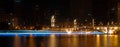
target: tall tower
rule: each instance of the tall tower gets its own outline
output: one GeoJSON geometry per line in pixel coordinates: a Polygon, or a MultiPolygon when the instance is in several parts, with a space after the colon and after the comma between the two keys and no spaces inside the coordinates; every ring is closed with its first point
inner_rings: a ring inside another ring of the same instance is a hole
{"type": "Polygon", "coordinates": [[[51,27],[55,27],[55,18],[53,14],[51,17],[51,27]]]}
{"type": "Polygon", "coordinates": [[[78,20],[74,19],[74,30],[78,29],[77,28],[77,21],[78,20]]]}
{"type": "Polygon", "coordinates": [[[120,1],[118,1],[117,6],[117,11],[118,9],[117,13],[118,19],[117,18],[119,25],[120,23],[120,1]]]}
{"type": "Polygon", "coordinates": [[[107,25],[107,22],[112,22],[112,21],[116,22],[117,21],[116,10],[116,6],[117,0],[93,0],[92,13],[94,19],[96,19],[96,25],[97,25],[101,22],[103,22],[104,25],[107,25]]]}
{"type": "MultiPolygon", "coordinates": [[[[23,10],[22,9],[21,0],[15,0],[14,9],[14,15],[13,19],[15,19],[15,21],[18,21],[14,23],[18,24],[17,25],[17,26],[22,23],[24,22],[21,22],[22,18],[21,18],[23,14],[22,13],[23,10]],[[19,24],[18,22],[19,21],[19,24]]],[[[16,26],[16,25],[15,24],[15,26],[16,26]]]]}
{"type": "Polygon", "coordinates": [[[77,28],[77,21],[78,20],[74,19],[74,28],[77,28]]]}
{"type": "Polygon", "coordinates": [[[16,17],[15,16],[12,20],[13,27],[18,27],[18,18],[16,17]]]}
{"type": "Polygon", "coordinates": [[[70,5],[70,16],[69,17],[73,18],[77,18],[78,22],[84,23],[86,19],[89,19],[88,12],[91,10],[92,6],[92,0],[71,0],[70,5]]]}

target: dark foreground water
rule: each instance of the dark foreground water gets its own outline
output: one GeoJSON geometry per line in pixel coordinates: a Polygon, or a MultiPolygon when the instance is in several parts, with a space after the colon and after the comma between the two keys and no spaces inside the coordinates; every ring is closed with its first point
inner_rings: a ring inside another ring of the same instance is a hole
{"type": "Polygon", "coordinates": [[[55,34],[40,36],[32,36],[34,35],[26,36],[18,36],[16,33],[16,36],[0,36],[0,47],[120,47],[120,35],[80,35],[76,34],[78,35],[73,34],[71,35],[68,34],[64,35],[66,34],[62,35],[64,34],[60,35],[55,35],[55,34]]]}

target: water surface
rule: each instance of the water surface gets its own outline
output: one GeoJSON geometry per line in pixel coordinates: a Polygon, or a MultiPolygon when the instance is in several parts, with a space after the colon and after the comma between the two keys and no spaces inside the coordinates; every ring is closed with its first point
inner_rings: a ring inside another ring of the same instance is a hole
{"type": "Polygon", "coordinates": [[[70,34],[72,35],[68,34],[48,34],[50,35],[47,34],[43,36],[39,34],[35,35],[37,36],[31,34],[28,36],[20,36],[16,34],[15,36],[0,36],[0,47],[120,47],[119,43],[120,45],[120,35],[88,35],[88,34],[86,35],[84,34],[85,35],[81,34],[83,35],[77,34],[70,34]]]}

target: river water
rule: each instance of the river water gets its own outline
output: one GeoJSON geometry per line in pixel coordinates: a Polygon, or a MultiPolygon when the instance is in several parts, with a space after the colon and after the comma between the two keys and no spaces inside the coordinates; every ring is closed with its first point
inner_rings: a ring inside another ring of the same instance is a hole
{"type": "Polygon", "coordinates": [[[120,47],[119,43],[120,45],[120,35],[85,35],[71,34],[73,35],[68,34],[64,35],[66,34],[62,35],[55,35],[55,34],[40,36],[32,36],[34,35],[26,36],[20,36],[16,34],[16,36],[0,36],[0,47],[120,47]]]}

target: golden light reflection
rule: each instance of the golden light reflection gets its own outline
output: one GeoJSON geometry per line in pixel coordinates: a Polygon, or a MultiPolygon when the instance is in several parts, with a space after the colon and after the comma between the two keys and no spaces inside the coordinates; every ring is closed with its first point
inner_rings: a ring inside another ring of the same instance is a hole
{"type": "Polygon", "coordinates": [[[35,43],[34,36],[33,37],[31,33],[30,35],[29,42],[29,47],[36,47],[35,43]]]}
{"type": "Polygon", "coordinates": [[[114,42],[115,46],[116,47],[118,46],[118,35],[115,35],[114,41],[115,43],[114,42]]]}
{"type": "Polygon", "coordinates": [[[56,39],[57,39],[55,35],[53,33],[50,37],[48,45],[50,46],[48,47],[57,47],[57,44],[56,39]]]}
{"type": "Polygon", "coordinates": [[[67,45],[65,46],[70,47],[71,47],[73,43],[72,40],[71,36],[72,38],[71,34],[67,39],[66,42],[67,40],[67,45]]]}
{"type": "Polygon", "coordinates": [[[20,37],[16,34],[15,38],[14,39],[14,47],[21,47],[20,41],[20,37]]]}
{"type": "Polygon", "coordinates": [[[113,47],[117,47],[118,45],[118,35],[110,35],[108,41],[109,41],[108,45],[109,43],[109,46],[113,47]]]}
{"type": "Polygon", "coordinates": [[[107,46],[108,42],[108,38],[107,37],[109,36],[105,35],[104,36],[103,40],[104,39],[103,43],[104,41],[103,45],[104,43],[104,47],[107,47],[108,45],[107,46]]]}
{"type": "Polygon", "coordinates": [[[79,47],[79,42],[78,35],[73,35],[73,39],[72,43],[73,41],[72,47],[79,47]]]}
{"type": "Polygon", "coordinates": [[[97,35],[96,40],[96,47],[101,47],[100,44],[101,44],[100,41],[100,35],[97,35]]]}

